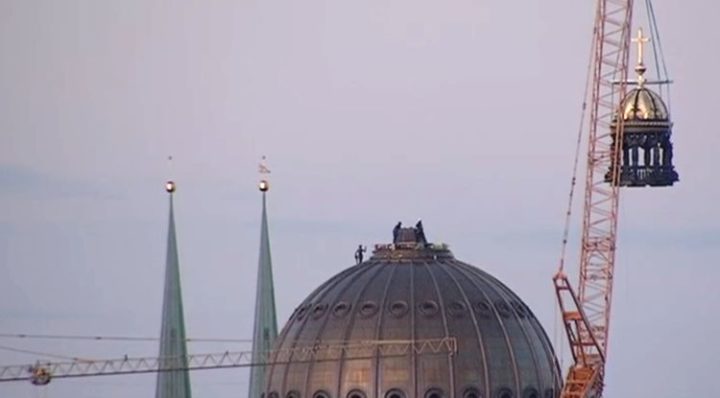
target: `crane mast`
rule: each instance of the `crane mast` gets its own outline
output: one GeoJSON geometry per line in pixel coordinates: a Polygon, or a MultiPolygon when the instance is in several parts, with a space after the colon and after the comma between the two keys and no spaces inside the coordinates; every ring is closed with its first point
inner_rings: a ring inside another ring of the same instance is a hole
{"type": "Polygon", "coordinates": [[[574,362],[567,375],[561,398],[601,397],[602,393],[605,362],[607,353],[617,233],[619,194],[619,157],[623,131],[623,124],[619,117],[616,129],[617,139],[613,139],[611,128],[621,102],[627,92],[629,49],[633,0],[598,0],[594,30],[592,64],[590,113],[580,261],[579,286],[576,294],[562,268],[554,278],[555,288],[574,362]],[[609,185],[606,174],[609,169],[611,174],[609,185]]]}

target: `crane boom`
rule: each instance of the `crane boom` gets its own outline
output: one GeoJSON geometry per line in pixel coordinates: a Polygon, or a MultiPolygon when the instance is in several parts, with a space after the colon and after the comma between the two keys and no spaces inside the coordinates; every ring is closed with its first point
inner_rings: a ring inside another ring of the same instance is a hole
{"type": "Polygon", "coordinates": [[[56,362],[38,363],[31,365],[20,365],[0,366],[0,382],[28,380],[37,385],[48,384],[52,378],[65,378],[110,375],[152,373],[170,371],[262,366],[281,363],[310,361],[337,360],[341,357],[357,359],[404,356],[410,354],[454,354],[457,350],[456,338],[450,337],[444,338],[417,340],[378,340],[347,343],[309,345],[271,351],[257,357],[250,351],[189,355],[182,357],[154,357],[93,360],[76,360],[65,362],[56,362]]]}
{"type": "Polygon", "coordinates": [[[562,313],[563,321],[575,362],[568,373],[561,398],[601,397],[602,393],[612,296],[617,230],[619,195],[619,147],[622,143],[623,123],[619,119],[615,133],[618,138],[613,140],[611,126],[621,102],[626,95],[631,24],[633,0],[598,0],[594,27],[590,114],[580,262],[579,287],[576,295],[562,268],[554,278],[556,292],[562,313]],[[608,185],[606,174],[609,169],[612,174],[608,185]]]}

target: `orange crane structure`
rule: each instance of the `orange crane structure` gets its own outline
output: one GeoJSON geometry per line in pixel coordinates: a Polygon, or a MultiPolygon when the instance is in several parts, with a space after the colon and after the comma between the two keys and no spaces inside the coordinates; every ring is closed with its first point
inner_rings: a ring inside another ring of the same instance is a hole
{"type": "MultiPolygon", "coordinates": [[[[565,271],[564,251],[568,241],[568,227],[576,177],[573,178],[559,269],[553,280],[565,330],[574,362],[568,371],[561,398],[594,398],[602,396],[607,356],[618,224],[618,207],[621,187],[670,186],[679,179],[672,164],[671,124],[668,110],[660,96],[645,87],[649,84],[668,84],[669,80],[647,81],[644,76],[646,69],[643,58],[643,46],[648,40],[640,29],[636,38],[631,37],[633,0],[598,0],[593,38],[592,58],[589,73],[589,125],[586,131],[588,142],[578,288],[574,290],[565,271]],[[637,81],[628,81],[630,47],[632,42],[638,43],[637,81]],[[637,86],[629,91],[629,86],[637,86]]],[[[656,32],[652,7],[648,0],[648,14],[651,18],[651,34],[656,32]]],[[[579,157],[576,153],[576,171],[579,157]]]]}

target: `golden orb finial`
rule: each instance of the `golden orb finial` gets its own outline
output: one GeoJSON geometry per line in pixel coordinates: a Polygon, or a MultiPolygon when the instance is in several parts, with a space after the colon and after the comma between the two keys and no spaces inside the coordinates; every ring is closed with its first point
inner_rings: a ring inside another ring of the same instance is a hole
{"type": "Polygon", "coordinates": [[[258,187],[261,192],[267,192],[269,189],[269,183],[268,181],[263,179],[259,182],[258,187]]]}
{"type": "Polygon", "coordinates": [[[166,191],[169,193],[174,193],[176,189],[176,185],[175,185],[174,181],[170,180],[166,182],[165,187],[166,191]]]}

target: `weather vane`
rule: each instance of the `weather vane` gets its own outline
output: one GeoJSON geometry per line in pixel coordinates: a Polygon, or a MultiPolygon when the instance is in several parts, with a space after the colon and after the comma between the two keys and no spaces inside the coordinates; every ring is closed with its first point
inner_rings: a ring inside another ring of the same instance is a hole
{"type": "MultiPolygon", "coordinates": [[[[166,182],[165,187],[165,188],[167,192],[173,194],[176,189],[175,182],[171,179],[166,182]]],[[[172,162],[173,158],[171,154],[168,157],[169,172],[170,170],[169,174],[172,175],[172,162]]]]}
{"type": "Polygon", "coordinates": [[[258,171],[261,175],[261,179],[258,186],[260,191],[264,193],[269,190],[269,183],[265,175],[270,174],[271,172],[266,163],[266,156],[263,155],[260,162],[258,167],[258,171]]]}

